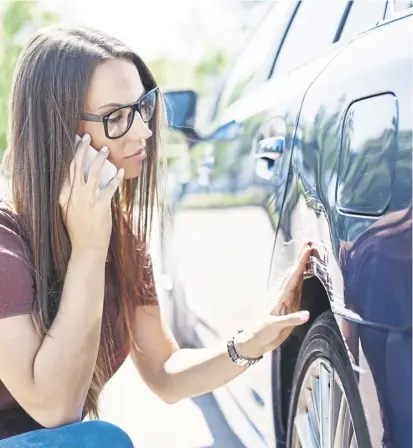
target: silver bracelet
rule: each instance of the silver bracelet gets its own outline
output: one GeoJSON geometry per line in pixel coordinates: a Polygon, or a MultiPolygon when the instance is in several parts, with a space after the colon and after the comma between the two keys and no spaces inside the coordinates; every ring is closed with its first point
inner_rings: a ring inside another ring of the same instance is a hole
{"type": "MultiPolygon", "coordinates": [[[[232,338],[232,339],[227,342],[227,349],[230,359],[236,364],[243,367],[249,367],[255,364],[264,357],[262,356],[261,356],[257,358],[251,358],[240,355],[237,350],[235,346],[235,337],[232,338]]],[[[244,330],[239,330],[238,329],[237,334],[241,333],[244,330]]]]}

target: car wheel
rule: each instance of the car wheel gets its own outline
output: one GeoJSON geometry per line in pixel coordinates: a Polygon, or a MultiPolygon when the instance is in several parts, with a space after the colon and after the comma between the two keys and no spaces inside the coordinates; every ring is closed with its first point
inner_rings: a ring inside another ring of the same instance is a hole
{"type": "Polygon", "coordinates": [[[371,447],[365,418],[357,384],[349,358],[338,327],[332,312],[324,312],[314,323],[309,330],[304,340],[299,354],[294,376],[292,388],[287,431],[287,447],[292,448],[316,447],[325,448],[367,448],[371,447]]]}

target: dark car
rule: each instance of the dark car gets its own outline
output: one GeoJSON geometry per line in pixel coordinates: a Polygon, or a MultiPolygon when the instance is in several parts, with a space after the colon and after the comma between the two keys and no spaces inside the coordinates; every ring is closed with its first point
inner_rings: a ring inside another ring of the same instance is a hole
{"type": "MultiPolygon", "coordinates": [[[[311,310],[311,322],[297,329],[283,345],[231,384],[214,392],[226,417],[245,445],[252,448],[268,446],[286,447],[412,447],[412,83],[412,51],[411,32],[413,25],[411,2],[317,0],[309,2],[277,2],[271,6],[246,48],[235,61],[217,95],[209,127],[216,129],[212,134],[193,128],[196,108],[195,92],[167,92],[171,126],[187,135],[191,154],[206,153],[213,156],[208,190],[190,189],[185,198],[193,203],[211,196],[210,205],[244,205],[228,212],[228,207],[215,210],[217,229],[228,232],[205,244],[205,250],[216,250],[216,269],[223,273],[212,278],[207,266],[202,267],[200,290],[205,284],[219,297],[200,307],[189,299],[197,287],[190,285],[185,299],[175,296],[176,330],[188,346],[221,340],[232,333],[232,321],[246,325],[253,314],[265,305],[260,300],[264,287],[277,290],[297,257],[304,240],[310,238],[315,249],[302,292],[303,308],[311,310]],[[235,300],[222,293],[225,281],[234,294],[235,300]],[[242,420],[252,431],[236,430],[237,421],[242,420]],[[232,270],[230,263],[236,258],[239,268],[232,270]]],[[[204,210],[200,210],[193,232],[201,231],[204,210]]],[[[196,275],[196,262],[187,263],[187,271],[196,275]]],[[[187,232],[183,237],[194,238],[187,232]]]]}

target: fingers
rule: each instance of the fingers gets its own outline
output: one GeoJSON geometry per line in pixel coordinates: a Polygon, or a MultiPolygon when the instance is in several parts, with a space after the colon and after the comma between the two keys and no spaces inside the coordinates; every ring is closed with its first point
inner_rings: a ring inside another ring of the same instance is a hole
{"type": "Polygon", "coordinates": [[[63,208],[66,206],[69,200],[70,195],[70,191],[71,187],[69,183],[68,179],[65,181],[59,196],[59,205],[63,208]]]}
{"type": "Polygon", "coordinates": [[[285,288],[286,292],[293,292],[299,287],[303,280],[303,275],[307,268],[312,250],[311,244],[306,243],[295,264],[286,283],[285,288]]]}
{"type": "Polygon", "coordinates": [[[83,175],[83,171],[84,159],[86,151],[90,143],[90,136],[86,133],[82,138],[78,145],[75,155],[74,159],[75,163],[74,178],[74,184],[83,185],[85,184],[84,176],[83,175]]]}
{"type": "Polygon", "coordinates": [[[299,256],[298,258],[298,262],[301,263],[301,262],[305,264],[308,262],[312,250],[312,244],[310,241],[306,241],[303,246],[299,256]]]}
{"type": "Polygon", "coordinates": [[[119,186],[123,179],[124,175],[124,169],[121,168],[118,172],[117,174],[105,188],[101,191],[100,196],[103,201],[107,201],[110,202],[112,198],[119,186]]]}
{"type": "Polygon", "coordinates": [[[275,316],[271,316],[271,321],[275,324],[280,328],[292,327],[301,325],[307,322],[310,317],[310,313],[307,311],[301,311],[285,315],[275,316]]]}
{"type": "Polygon", "coordinates": [[[88,174],[87,183],[93,190],[93,191],[97,191],[99,184],[99,180],[100,176],[103,166],[106,161],[108,157],[109,151],[108,147],[105,146],[98,152],[95,159],[92,164],[91,168],[88,174]]]}

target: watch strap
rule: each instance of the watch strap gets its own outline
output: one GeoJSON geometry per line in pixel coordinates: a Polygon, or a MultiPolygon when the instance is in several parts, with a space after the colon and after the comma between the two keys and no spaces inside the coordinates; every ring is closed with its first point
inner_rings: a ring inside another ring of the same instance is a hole
{"type": "MultiPolygon", "coordinates": [[[[235,343],[235,337],[232,338],[232,339],[227,342],[227,349],[230,359],[235,363],[240,366],[245,367],[249,367],[255,364],[263,358],[263,356],[261,356],[257,358],[251,358],[244,356],[240,355],[236,348],[235,343]]],[[[243,330],[239,331],[237,332],[239,333],[243,330]]]]}

